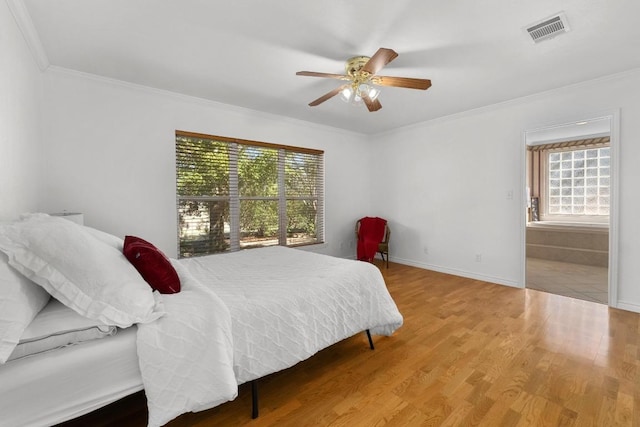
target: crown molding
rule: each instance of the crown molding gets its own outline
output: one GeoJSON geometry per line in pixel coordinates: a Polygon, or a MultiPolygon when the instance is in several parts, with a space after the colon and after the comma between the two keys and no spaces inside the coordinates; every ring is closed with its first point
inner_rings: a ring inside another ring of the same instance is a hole
{"type": "Polygon", "coordinates": [[[640,68],[634,68],[627,70],[591,79],[531,94],[463,111],[414,123],[374,134],[373,137],[383,137],[395,134],[401,132],[409,131],[443,123],[450,122],[488,112],[496,111],[502,109],[526,104],[539,99],[543,99],[548,96],[564,92],[578,88],[590,88],[601,83],[625,78],[631,76],[640,76],[640,68]]]}
{"type": "Polygon", "coordinates": [[[21,32],[37,64],[41,71],[45,71],[49,67],[50,63],[42,44],[40,38],[25,4],[24,4],[23,0],[5,0],[15,20],[17,25],[21,32]]]}
{"type": "MultiPolygon", "coordinates": [[[[75,78],[93,81],[97,83],[114,87],[119,87],[134,91],[142,92],[147,94],[164,98],[171,98],[183,102],[200,105],[211,108],[221,109],[228,113],[237,114],[243,116],[250,114],[254,117],[277,122],[290,124],[308,129],[312,129],[344,136],[346,135],[359,138],[366,138],[364,134],[346,129],[310,122],[295,118],[275,114],[208,99],[144,85],[113,78],[62,67],[54,65],[50,65],[46,70],[46,74],[56,75],[54,74],[69,76],[75,78]]],[[[246,139],[255,139],[255,137],[246,136],[246,139]]]]}

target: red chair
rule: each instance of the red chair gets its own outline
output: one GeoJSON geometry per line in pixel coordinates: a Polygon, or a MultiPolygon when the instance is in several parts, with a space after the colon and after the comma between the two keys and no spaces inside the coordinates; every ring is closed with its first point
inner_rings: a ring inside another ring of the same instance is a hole
{"type": "Polygon", "coordinates": [[[386,268],[388,268],[389,262],[389,247],[390,229],[386,220],[382,218],[374,217],[365,217],[360,219],[356,222],[355,231],[357,242],[357,259],[365,261],[372,262],[376,252],[380,253],[383,261],[386,262],[386,268]]]}

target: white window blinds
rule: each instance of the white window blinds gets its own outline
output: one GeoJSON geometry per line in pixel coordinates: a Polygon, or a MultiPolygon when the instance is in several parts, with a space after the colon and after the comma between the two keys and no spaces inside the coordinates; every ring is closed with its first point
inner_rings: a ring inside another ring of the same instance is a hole
{"type": "Polygon", "coordinates": [[[298,245],[324,242],[323,151],[177,131],[176,136],[176,163],[179,254],[184,257],[272,245],[298,245]]]}

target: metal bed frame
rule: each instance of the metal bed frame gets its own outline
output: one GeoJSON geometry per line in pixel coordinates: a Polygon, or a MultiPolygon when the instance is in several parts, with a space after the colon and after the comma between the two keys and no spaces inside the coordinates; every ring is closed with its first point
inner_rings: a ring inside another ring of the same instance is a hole
{"type": "MultiPolygon", "coordinates": [[[[258,418],[259,414],[259,406],[258,389],[258,385],[257,383],[258,379],[250,381],[251,386],[252,400],[252,419],[258,418]]],[[[365,331],[367,336],[369,344],[371,350],[375,350],[375,349],[369,328],[365,331]]]]}

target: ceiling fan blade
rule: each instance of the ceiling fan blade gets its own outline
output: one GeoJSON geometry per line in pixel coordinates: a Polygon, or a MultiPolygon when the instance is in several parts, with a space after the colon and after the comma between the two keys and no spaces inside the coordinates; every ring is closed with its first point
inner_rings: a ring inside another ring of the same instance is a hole
{"type": "Polygon", "coordinates": [[[335,96],[339,93],[346,87],[349,85],[343,85],[341,86],[336,88],[317,99],[308,104],[310,106],[316,106],[322,103],[335,96]]]}
{"type": "Polygon", "coordinates": [[[407,88],[424,90],[428,89],[431,85],[431,81],[428,79],[423,79],[402,77],[384,76],[375,76],[371,78],[371,82],[376,85],[383,86],[387,86],[407,88]]]}
{"type": "Polygon", "coordinates": [[[377,111],[382,108],[382,106],[378,99],[372,100],[367,94],[363,94],[362,98],[369,111],[369,112],[373,112],[377,111]]]}
{"type": "Polygon", "coordinates": [[[369,60],[363,67],[362,70],[367,72],[372,75],[375,74],[390,62],[395,59],[399,55],[391,49],[385,48],[380,48],[369,60]]]}
{"type": "Polygon", "coordinates": [[[350,77],[346,75],[316,72],[308,71],[300,71],[295,74],[301,76],[323,77],[324,78],[330,78],[342,80],[350,80],[350,77]]]}

